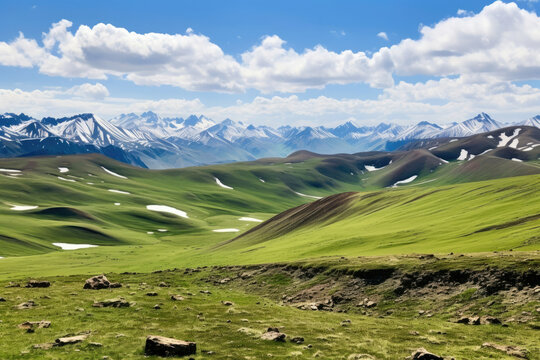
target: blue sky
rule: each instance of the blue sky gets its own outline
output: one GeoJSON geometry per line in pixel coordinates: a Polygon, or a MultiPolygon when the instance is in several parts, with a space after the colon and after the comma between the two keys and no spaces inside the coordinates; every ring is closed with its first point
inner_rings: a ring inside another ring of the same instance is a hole
{"type": "MultiPolygon", "coordinates": [[[[535,70],[516,72],[510,65],[505,70],[500,60],[484,67],[499,68],[496,72],[488,71],[478,80],[478,46],[471,42],[469,49],[461,49],[459,37],[467,44],[477,25],[480,30],[490,21],[499,27],[482,38],[508,32],[508,40],[485,52],[485,57],[522,47],[531,52],[538,52],[536,38],[524,43],[512,44],[516,36],[534,29],[514,25],[506,29],[500,20],[502,16],[524,23],[519,17],[524,16],[536,27],[537,1],[520,1],[513,7],[506,3],[482,1],[385,1],[104,1],[82,2],[50,1],[11,1],[2,3],[4,17],[0,25],[0,98],[0,111],[26,111],[35,116],[66,115],[71,112],[93,111],[106,118],[121,112],[152,110],[167,116],[184,116],[191,112],[208,114],[218,119],[228,117],[256,123],[280,124],[288,122],[316,124],[349,120],[366,123],[388,120],[405,123],[425,120],[447,122],[487,111],[509,120],[536,114],[534,104],[539,77],[535,70]],[[92,32],[97,24],[111,24],[110,34],[87,42],[82,36],[69,44],[72,54],[62,53],[62,45],[69,47],[64,34],[75,35],[82,25],[92,32]],[[117,52],[101,42],[109,36],[121,36],[124,29],[134,35],[125,39],[133,42],[130,49],[117,52]],[[71,24],[62,27],[49,49],[43,42],[43,35],[64,18],[71,24]],[[485,95],[464,105],[465,95],[451,92],[461,86],[485,95]],[[386,49],[407,39],[414,43],[406,49],[398,49],[380,61],[375,54],[386,54],[386,49]],[[432,54],[443,51],[451,52],[460,47],[457,59],[429,58],[432,54]],[[160,34],[160,38],[136,49],[141,42],[137,36],[149,33],[160,34]],[[453,19],[469,18],[469,35],[459,24],[441,26],[453,19]],[[422,44],[424,25],[436,30],[436,36],[422,44]],[[262,53],[248,64],[243,56],[258,48],[262,53]],[[447,48],[438,49],[437,37],[449,37],[447,48]],[[504,106],[494,96],[514,99],[504,106]],[[204,62],[209,51],[214,59],[203,66],[195,65],[204,62]],[[16,43],[22,31],[25,40],[36,44],[16,43]],[[263,46],[264,38],[274,36],[270,46],[263,46]],[[172,41],[178,41],[176,50],[166,50],[172,41]],[[321,50],[309,57],[304,55],[318,46],[321,50]],[[171,39],[165,35],[181,34],[182,39],[171,39]],[[50,55],[62,60],[45,60],[50,55]],[[441,62],[435,70],[429,64],[441,62]],[[149,58],[147,68],[140,64],[149,58]],[[28,103],[32,96],[40,101],[28,103]],[[416,93],[411,98],[411,85],[416,93]],[[351,51],[353,59],[343,51],[351,51]]],[[[521,66],[519,58],[512,67],[521,66]]],[[[527,68],[527,60],[523,60],[523,68],[527,68]]]]}

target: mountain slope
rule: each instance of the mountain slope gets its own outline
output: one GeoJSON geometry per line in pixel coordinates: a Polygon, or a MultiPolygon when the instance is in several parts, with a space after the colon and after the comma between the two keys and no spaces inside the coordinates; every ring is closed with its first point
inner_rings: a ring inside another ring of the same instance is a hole
{"type": "Polygon", "coordinates": [[[246,253],[255,261],[259,259],[274,260],[277,253],[286,254],[287,259],[331,255],[356,256],[409,253],[424,253],[467,252],[518,249],[538,249],[540,244],[534,234],[540,223],[540,202],[539,175],[535,175],[426,189],[407,189],[338,195],[316,201],[309,205],[304,205],[277,215],[231,241],[221,244],[215,251],[230,252],[235,254],[246,253]]]}

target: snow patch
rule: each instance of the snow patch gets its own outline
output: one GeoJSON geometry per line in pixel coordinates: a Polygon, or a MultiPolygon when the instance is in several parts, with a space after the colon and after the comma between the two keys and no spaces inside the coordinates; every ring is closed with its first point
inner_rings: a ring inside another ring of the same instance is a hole
{"type": "Polygon", "coordinates": [[[166,232],[169,230],[165,229],[157,229],[158,232],[166,232]]]}
{"type": "Polygon", "coordinates": [[[148,235],[152,235],[155,233],[152,231],[148,231],[147,233],[148,235]]]}
{"type": "Polygon", "coordinates": [[[19,211],[25,211],[32,210],[38,208],[38,206],[19,205],[18,205],[13,205],[10,209],[10,210],[19,211]]]}
{"type": "Polygon", "coordinates": [[[10,169],[4,169],[0,168],[0,172],[13,173],[20,173],[21,171],[22,170],[10,169]]]}
{"type": "Polygon", "coordinates": [[[449,141],[449,143],[454,142],[459,140],[457,139],[452,139],[449,141]]]}
{"type": "Polygon", "coordinates": [[[517,138],[515,139],[510,143],[509,147],[512,148],[516,149],[518,145],[519,141],[517,138]]]}
{"type": "Polygon", "coordinates": [[[58,176],[58,180],[59,179],[63,181],[72,182],[76,182],[76,181],[72,179],[68,179],[63,177],[58,176]]]}
{"type": "Polygon", "coordinates": [[[300,196],[309,198],[318,199],[322,199],[322,197],[315,196],[309,195],[308,195],[294,191],[292,191],[296,194],[300,196]]]}
{"type": "Polygon", "coordinates": [[[222,233],[234,232],[238,232],[241,230],[234,228],[225,228],[223,229],[218,229],[212,230],[213,232],[222,233]]]}
{"type": "Polygon", "coordinates": [[[239,218],[240,221],[255,222],[263,222],[263,220],[258,219],[250,217],[243,217],[239,218]]]}
{"type": "Polygon", "coordinates": [[[495,138],[491,135],[488,135],[487,138],[493,139],[495,138]]]}
{"type": "Polygon", "coordinates": [[[417,178],[418,175],[414,175],[406,179],[399,181],[398,181],[391,187],[396,187],[400,184],[405,184],[409,183],[413,181],[417,178]]]}
{"type": "Polygon", "coordinates": [[[122,204],[118,202],[117,202],[113,204],[116,206],[120,206],[122,204]]]}
{"type": "Polygon", "coordinates": [[[113,189],[108,189],[109,192],[117,193],[120,194],[129,195],[130,193],[126,191],[124,191],[113,189]]]}
{"type": "Polygon", "coordinates": [[[468,161],[469,161],[475,158],[476,155],[472,154],[471,153],[468,159],[468,161]]]}
{"type": "Polygon", "coordinates": [[[224,184],[216,177],[214,177],[215,180],[217,184],[221,187],[227,189],[231,189],[232,191],[233,187],[228,186],[224,184]]]}
{"type": "Polygon", "coordinates": [[[65,173],[69,172],[69,168],[65,167],[58,167],[59,172],[61,173],[65,173]]]}
{"type": "Polygon", "coordinates": [[[457,159],[457,160],[461,161],[466,159],[468,155],[468,154],[467,150],[463,149],[462,148],[459,156],[457,159]]]}
{"type": "Polygon", "coordinates": [[[477,155],[479,156],[483,155],[487,153],[493,149],[488,149],[483,152],[477,155]]]}
{"type": "Polygon", "coordinates": [[[378,168],[374,167],[376,166],[364,165],[365,169],[370,172],[380,170],[386,167],[387,166],[385,166],[378,168]]]}
{"type": "Polygon", "coordinates": [[[102,166],[101,167],[102,169],[109,174],[113,176],[118,177],[124,179],[128,179],[128,178],[122,175],[116,173],[102,166]]]}
{"type": "Polygon", "coordinates": [[[523,160],[517,158],[513,158],[510,160],[518,162],[523,162],[523,160]]]}
{"type": "Polygon", "coordinates": [[[504,131],[499,135],[500,141],[497,147],[503,147],[507,145],[512,139],[519,135],[521,128],[517,128],[511,136],[507,136],[504,131]]]}
{"type": "Polygon", "coordinates": [[[260,181],[263,183],[265,183],[265,180],[261,178],[259,178],[259,182],[260,181]]]}
{"type": "Polygon", "coordinates": [[[172,214],[181,217],[188,218],[187,213],[185,212],[169,206],[161,205],[147,205],[146,207],[148,210],[153,211],[172,214]]]}
{"type": "Polygon", "coordinates": [[[79,249],[88,248],[98,247],[97,245],[87,244],[80,244],[60,243],[52,243],[52,245],[59,247],[63,250],[75,250],[79,249]]]}

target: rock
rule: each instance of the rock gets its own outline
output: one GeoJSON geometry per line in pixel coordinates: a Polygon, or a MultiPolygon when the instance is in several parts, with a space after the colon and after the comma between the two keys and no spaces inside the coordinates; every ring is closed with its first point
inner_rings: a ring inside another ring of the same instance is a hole
{"type": "Polygon", "coordinates": [[[55,346],[63,346],[73,344],[75,344],[83,341],[86,340],[89,335],[87,334],[83,334],[81,335],[72,336],[66,337],[62,337],[55,340],[55,346]]]}
{"type": "Polygon", "coordinates": [[[212,293],[208,290],[200,290],[200,293],[205,294],[210,294],[212,293]]]}
{"type": "Polygon", "coordinates": [[[8,285],[4,286],[7,288],[20,287],[20,284],[13,282],[10,281],[8,285]]]}
{"type": "Polygon", "coordinates": [[[102,275],[95,276],[86,280],[84,285],[83,288],[86,289],[98,290],[103,289],[114,288],[118,288],[122,286],[120,283],[112,283],[108,280],[106,276],[102,274],[102,275]]]}
{"type": "Polygon", "coordinates": [[[0,302],[6,302],[6,299],[2,297],[0,297],[0,302]]]}
{"type": "Polygon", "coordinates": [[[302,344],[304,342],[304,338],[302,337],[294,337],[290,339],[290,342],[297,344],[302,344]]]}
{"type": "Polygon", "coordinates": [[[192,355],[196,353],[196,343],[179,340],[160,336],[150,335],[146,338],[145,350],[145,355],[154,355],[166,357],[173,356],[179,356],[192,355]]]}
{"type": "Polygon", "coordinates": [[[17,309],[30,309],[38,305],[32,300],[28,300],[27,302],[24,302],[16,306],[17,309]]]}
{"type": "Polygon", "coordinates": [[[102,347],[103,345],[101,343],[95,342],[89,342],[88,345],[92,347],[102,347]]]}
{"type": "Polygon", "coordinates": [[[261,339],[266,340],[278,342],[285,342],[286,334],[282,333],[280,333],[278,329],[270,327],[271,328],[268,328],[266,332],[262,334],[261,339]]]}
{"type": "Polygon", "coordinates": [[[442,357],[429,352],[424,348],[420,348],[418,349],[412,353],[411,358],[413,360],[444,360],[444,358],[442,357]]]}
{"type": "Polygon", "coordinates": [[[40,321],[36,321],[30,322],[32,321],[27,321],[18,325],[19,328],[29,330],[29,329],[38,328],[49,328],[51,324],[51,322],[50,321],[42,320],[40,321]]]}
{"type": "Polygon", "coordinates": [[[41,344],[36,344],[32,346],[35,349],[48,350],[52,348],[55,344],[53,343],[45,343],[41,344]]]}
{"type": "Polygon", "coordinates": [[[125,300],[121,298],[114,298],[116,299],[111,299],[105,300],[98,302],[94,302],[92,306],[95,307],[101,307],[99,308],[107,307],[120,308],[125,307],[129,307],[130,303],[125,300]]]}
{"type": "Polygon", "coordinates": [[[34,280],[30,280],[25,287],[28,288],[45,288],[50,287],[50,282],[48,281],[42,281],[34,280]]]}
{"type": "Polygon", "coordinates": [[[501,320],[495,317],[491,316],[485,316],[481,318],[481,324],[487,324],[498,325],[502,324],[501,320]]]}
{"type": "Polygon", "coordinates": [[[526,359],[528,358],[528,351],[525,349],[520,348],[515,346],[507,345],[503,345],[492,343],[486,342],[482,344],[483,349],[484,348],[491,348],[505,353],[511,356],[526,359]]]}
{"type": "Polygon", "coordinates": [[[170,284],[163,282],[161,282],[157,285],[160,287],[170,287],[170,284]]]}
{"type": "Polygon", "coordinates": [[[147,295],[145,296],[152,296],[150,297],[156,296],[159,294],[156,292],[149,292],[145,294],[147,295]]]}
{"type": "Polygon", "coordinates": [[[161,306],[159,304],[155,304],[157,305],[154,305],[153,309],[157,310],[161,309],[161,306]]]}
{"type": "Polygon", "coordinates": [[[184,299],[184,297],[180,295],[171,295],[171,300],[176,301],[183,301],[184,299]]]}
{"type": "Polygon", "coordinates": [[[222,301],[222,304],[226,306],[233,306],[234,304],[233,302],[229,301],[222,301]]]}
{"type": "Polygon", "coordinates": [[[219,281],[220,284],[225,284],[231,281],[231,279],[229,278],[225,278],[219,281]]]}
{"type": "Polygon", "coordinates": [[[370,308],[374,307],[378,304],[376,302],[372,301],[367,301],[369,302],[365,303],[365,307],[370,308]]]}
{"type": "Polygon", "coordinates": [[[457,323],[469,325],[480,325],[481,323],[480,317],[476,316],[468,317],[469,316],[464,316],[462,317],[456,321],[457,323]]]}
{"type": "Polygon", "coordinates": [[[374,357],[368,354],[350,354],[347,358],[347,360],[368,360],[375,359],[374,357]]]}

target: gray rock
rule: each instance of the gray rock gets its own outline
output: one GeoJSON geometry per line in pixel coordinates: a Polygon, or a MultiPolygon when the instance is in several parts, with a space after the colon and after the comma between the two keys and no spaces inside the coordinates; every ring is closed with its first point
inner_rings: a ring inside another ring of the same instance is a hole
{"type": "Polygon", "coordinates": [[[196,353],[196,343],[179,340],[172,338],[162,337],[164,336],[149,335],[146,340],[145,349],[145,355],[154,355],[166,357],[175,356],[181,356],[192,355],[196,353]]]}

